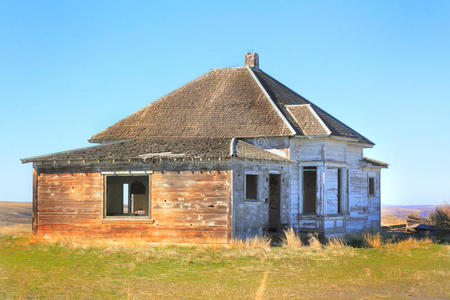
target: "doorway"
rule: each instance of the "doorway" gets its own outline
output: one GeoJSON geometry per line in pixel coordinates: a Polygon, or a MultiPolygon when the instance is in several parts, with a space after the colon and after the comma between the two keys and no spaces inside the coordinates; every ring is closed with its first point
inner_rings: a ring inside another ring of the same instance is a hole
{"type": "Polygon", "coordinates": [[[280,174],[269,174],[269,232],[278,233],[280,232],[280,205],[281,189],[281,185],[280,174]]]}

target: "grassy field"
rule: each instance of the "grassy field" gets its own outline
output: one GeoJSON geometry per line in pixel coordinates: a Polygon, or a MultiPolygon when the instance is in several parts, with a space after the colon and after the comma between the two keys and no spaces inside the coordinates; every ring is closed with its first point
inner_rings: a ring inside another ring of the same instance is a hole
{"type": "Polygon", "coordinates": [[[374,236],[367,240],[363,248],[351,247],[339,242],[324,246],[315,241],[308,246],[302,245],[293,239],[284,247],[270,247],[264,240],[248,245],[237,243],[230,249],[201,247],[153,247],[137,240],[120,241],[65,238],[43,241],[29,236],[30,223],[25,210],[20,213],[20,206],[10,208],[15,217],[4,211],[0,202],[0,299],[263,299],[336,298],[340,299],[357,298],[429,298],[450,299],[450,246],[434,243],[427,239],[420,241],[410,239],[403,241],[386,243],[374,236]]]}
{"type": "Polygon", "coordinates": [[[450,267],[449,246],[433,244],[429,241],[422,242],[408,241],[398,244],[391,244],[378,248],[355,248],[343,246],[318,248],[305,246],[295,249],[279,247],[253,247],[249,249],[220,249],[175,247],[124,249],[117,248],[85,249],[38,243],[26,238],[1,237],[0,242],[0,298],[9,298],[116,299],[258,299],[323,298],[450,298],[450,267]]]}

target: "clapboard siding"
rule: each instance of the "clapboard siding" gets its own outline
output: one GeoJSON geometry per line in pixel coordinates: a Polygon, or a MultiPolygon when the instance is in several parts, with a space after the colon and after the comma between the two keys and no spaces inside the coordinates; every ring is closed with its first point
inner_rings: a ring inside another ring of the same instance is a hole
{"type": "MultiPolygon", "coordinates": [[[[45,234],[53,233],[51,231],[46,230],[49,226],[60,225],[74,225],[81,224],[86,231],[90,224],[98,224],[102,216],[103,182],[103,178],[101,174],[95,173],[60,173],[58,174],[40,174],[38,177],[38,189],[37,196],[38,200],[37,227],[38,233],[45,234]]],[[[80,233],[85,232],[81,228],[80,233]]]]}
{"type": "Polygon", "coordinates": [[[151,175],[151,216],[147,218],[103,218],[103,192],[104,178],[100,173],[75,173],[43,174],[35,175],[34,185],[37,192],[35,202],[37,206],[35,214],[37,218],[33,225],[38,234],[55,234],[97,236],[114,238],[119,237],[138,237],[151,241],[158,242],[162,241],[180,243],[225,243],[231,238],[230,199],[231,171],[227,172],[175,172],[155,173],[151,175]]]}

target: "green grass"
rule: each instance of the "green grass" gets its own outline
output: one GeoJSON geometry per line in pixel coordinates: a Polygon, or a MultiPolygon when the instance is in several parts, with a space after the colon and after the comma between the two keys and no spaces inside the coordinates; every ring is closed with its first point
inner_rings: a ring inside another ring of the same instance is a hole
{"type": "Polygon", "coordinates": [[[28,238],[0,237],[0,298],[63,299],[233,299],[254,299],[258,289],[263,291],[264,299],[319,298],[407,298],[411,297],[426,298],[450,298],[450,246],[434,244],[430,242],[406,244],[401,247],[390,245],[380,248],[357,248],[345,247],[317,249],[307,248],[293,249],[277,247],[254,249],[218,249],[179,247],[151,248],[135,250],[93,249],[86,250],[39,243],[30,243],[28,238]],[[267,271],[267,279],[261,288],[262,279],[267,271]]]}

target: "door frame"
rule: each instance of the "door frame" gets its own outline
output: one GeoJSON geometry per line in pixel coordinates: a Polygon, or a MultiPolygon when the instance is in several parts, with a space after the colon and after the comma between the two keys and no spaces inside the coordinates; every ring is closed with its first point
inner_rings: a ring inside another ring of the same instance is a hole
{"type": "Polygon", "coordinates": [[[268,191],[268,231],[272,233],[280,233],[281,231],[281,203],[282,187],[281,183],[282,179],[281,172],[277,170],[270,170],[268,174],[268,178],[269,182],[268,191]],[[279,179],[278,184],[279,189],[278,194],[278,208],[277,206],[278,214],[278,220],[277,225],[276,223],[274,228],[271,224],[275,221],[273,219],[271,223],[271,207],[270,209],[271,201],[271,191],[270,182],[271,176],[278,176],[279,179]]]}

